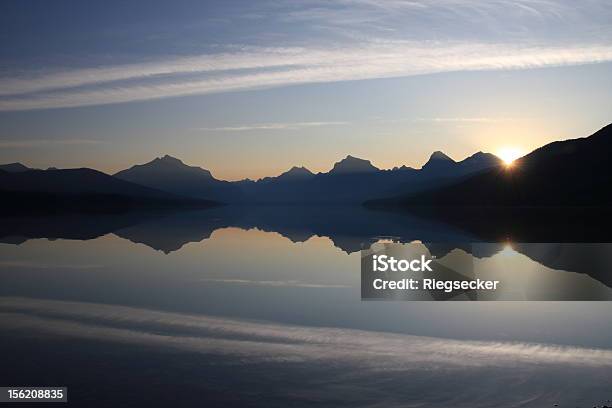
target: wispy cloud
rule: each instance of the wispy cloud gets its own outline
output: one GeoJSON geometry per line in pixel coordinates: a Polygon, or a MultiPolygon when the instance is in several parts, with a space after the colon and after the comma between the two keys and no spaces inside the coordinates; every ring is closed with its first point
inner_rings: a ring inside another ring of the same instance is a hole
{"type": "Polygon", "coordinates": [[[97,144],[104,143],[98,140],[78,139],[59,139],[55,140],[43,139],[33,139],[29,140],[0,140],[0,148],[27,148],[46,147],[52,145],[93,145],[97,144]]]}
{"type": "Polygon", "coordinates": [[[212,131],[238,132],[243,131],[268,130],[297,130],[306,128],[330,126],[337,126],[348,125],[350,122],[336,121],[332,121],[330,122],[296,122],[274,123],[266,123],[242,125],[238,126],[214,127],[209,127],[199,128],[195,130],[212,131]]]}
{"type": "Polygon", "coordinates": [[[419,122],[423,122],[446,123],[496,123],[496,122],[512,120],[512,118],[506,118],[484,117],[436,117],[432,118],[417,118],[412,121],[419,122]]]}
{"type": "Polygon", "coordinates": [[[40,269],[76,269],[80,270],[85,269],[93,269],[102,268],[104,265],[88,264],[56,264],[44,263],[32,261],[27,261],[18,260],[14,261],[0,261],[0,267],[15,268],[40,269]]]}
{"type": "MultiPolygon", "coordinates": [[[[612,61],[612,45],[567,47],[539,47],[503,46],[487,44],[434,44],[400,43],[385,45],[325,49],[275,50],[264,49],[255,60],[264,61],[265,68],[251,69],[253,54],[250,50],[247,58],[243,53],[222,56],[225,66],[233,66],[231,70],[213,68],[203,70],[196,63],[189,68],[182,66],[184,59],[179,62],[171,60],[136,65],[101,68],[99,75],[92,75],[90,70],[76,70],[39,77],[31,85],[22,79],[15,80],[5,79],[0,84],[0,88],[9,89],[12,95],[0,98],[0,111],[83,106],[147,100],[190,95],[197,95],[268,88],[292,85],[384,78],[467,70],[518,69],[612,61]],[[203,75],[185,77],[179,74],[188,69],[203,75]],[[302,63],[288,63],[293,58],[298,58],[302,63]],[[161,71],[171,71],[164,75],[153,74],[161,71]],[[121,77],[121,81],[110,80],[121,77]]],[[[216,55],[197,57],[214,60],[216,55]]]]}
{"type": "MultiPolygon", "coordinates": [[[[316,0],[303,0],[284,4],[262,2],[244,12],[244,17],[234,11],[220,17],[237,24],[253,20],[247,16],[265,16],[267,24],[249,26],[257,40],[245,46],[227,39],[209,50],[220,50],[194,55],[140,56],[128,63],[68,69],[55,66],[44,71],[17,70],[0,78],[0,111],[86,106],[260,89],[315,83],[325,83],[462,71],[536,68],[612,61],[612,6],[611,2],[592,0],[578,3],[560,0],[495,0],[488,2],[473,0],[406,1],[398,0],[342,0],[335,2],[316,0]]],[[[239,126],[229,131],[251,130],[239,126]]]]}
{"type": "Polygon", "coordinates": [[[265,68],[313,63],[318,57],[314,55],[303,55],[300,48],[268,48],[240,47],[240,52],[180,57],[171,57],[161,60],[111,66],[95,67],[31,75],[24,73],[21,77],[0,79],[0,95],[3,96],[83,86],[116,81],[142,79],[154,79],[158,76],[226,71],[231,70],[265,68]]]}

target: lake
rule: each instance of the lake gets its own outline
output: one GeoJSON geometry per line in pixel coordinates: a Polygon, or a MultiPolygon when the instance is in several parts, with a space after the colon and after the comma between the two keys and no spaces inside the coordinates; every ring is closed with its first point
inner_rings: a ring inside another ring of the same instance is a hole
{"type": "Polygon", "coordinates": [[[360,293],[360,250],[386,242],[420,242],[441,257],[459,253],[472,257],[476,269],[504,274],[508,264],[519,282],[527,282],[539,293],[550,290],[552,299],[570,291],[579,298],[612,299],[610,263],[594,265],[574,261],[577,256],[548,256],[551,252],[612,253],[605,244],[584,242],[569,236],[558,244],[516,242],[511,235],[500,241],[483,240],[480,232],[433,218],[400,213],[370,211],[360,207],[226,207],[192,212],[9,217],[0,221],[0,313],[3,362],[0,372],[4,385],[68,386],[68,401],[83,406],[282,406],[411,406],[503,407],[592,406],[612,398],[612,303],[605,301],[546,301],[446,302],[362,301],[360,293]]]}

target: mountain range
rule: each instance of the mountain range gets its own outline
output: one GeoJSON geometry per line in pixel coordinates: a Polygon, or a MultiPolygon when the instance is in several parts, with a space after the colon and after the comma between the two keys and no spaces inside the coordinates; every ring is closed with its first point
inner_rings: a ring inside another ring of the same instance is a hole
{"type": "Polygon", "coordinates": [[[143,164],[136,165],[113,174],[115,178],[181,196],[212,200],[228,203],[285,203],[349,203],[358,204],[370,198],[388,196],[398,191],[420,191],[427,187],[444,185],[467,175],[500,164],[499,159],[494,155],[480,152],[460,162],[456,162],[441,152],[435,152],[421,170],[413,169],[405,166],[391,170],[380,170],[369,161],[349,155],[336,163],[329,172],[315,174],[306,168],[295,166],[276,177],[268,177],[255,181],[247,179],[235,182],[230,182],[217,179],[206,169],[185,164],[181,160],[167,155],[143,164]]]}
{"type": "Polygon", "coordinates": [[[440,151],[435,151],[420,169],[403,166],[387,170],[379,169],[368,160],[349,155],[335,163],[330,171],[315,174],[306,168],[295,166],[278,176],[232,182],[217,179],[206,169],[185,164],[181,160],[167,155],[120,171],[111,176],[92,169],[35,170],[18,163],[0,165],[0,194],[16,202],[15,197],[36,194],[45,195],[47,203],[50,196],[101,195],[128,198],[130,202],[163,201],[212,203],[267,204],[363,204],[373,207],[510,207],[533,206],[608,206],[612,204],[612,196],[608,187],[612,181],[607,158],[612,152],[612,125],[608,125],[589,137],[550,143],[517,160],[508,168],[494,154],[479,152],[461,161],[456,161],[440,151]]]}
{"type": "Polygon", "coordinates": [[[295,167],[276,177],[268,177],[256,181],[245,180],[234,183],[242,190],[242,201],[247,203],[322,204],[359,204],[371,198],[389,196],[398,191],[416,192],[424,189],[447,184],[460,179],[467,175],[501,164],[495,155],[480,152],[457,163],[443,153],[435,152],[421,170],[404,166],[388,170],[376,168],[370,161],[349,155],[334,164],[329,172],[315,174],[303,167],[295,167]]]}
{"type": "Polygon", "coordinates": [[[83,168],[75,169],[25,170],[18,166],[9,166],[10,171],[0,170],[0,208],[7,210],[27,211],[32,210],[63,211],[67,210],[98,211],[111,211],[132,208],[161,208],[181,206],[211,206],[214,202],[178,196],[167,192],[150,188],[122,180],[93,169],[83,168]]]}
{"type": "Polygon", "coordinates": [[[612,173],[610,169],[610,159],[612,152],[612,123],[588,137],[554,142],[541,147],[517,160],[509,167],[499,166],[488,169],[451,185],[416,193],[412,192],[385,199],[370,201],[366,205],[374,206],[429,207],[599,207],[612,205],[612,173]]]}
{"type": "MultiPolygon", "coordinates": [[[[377,241],[381,237],[392,237],[395,242],[413,242],[417,240],[425,243],[432,255],[442,258],[455,249],[460,249],[479,258],[487,258],[508,248],[507,240],[498,240],[497,232],[500,228],[496,223],[488,222],[483,224],[484,229],[475,235],[467,228],[460,228],[415,216],[408,212],[381,212],[375,215],[361,206],[297,206],[223,206],[197,211],[134,212],[115,214],[65,214],[31,217],[3,217],[0,213],[0,243],[19,245],[30,239],[40,238],[89,240],[111,233],[131,241],[168,253],[178,250],[187,244],[209,239],[214,231],[227,228],[254,229],[277,233],[293,242],[303,242],[315,236],[328,237],[337,248],[349,254],[360,251],[364,245],[377,241]]],[[[559,230],[550,227],[559,223],[558,215],[542,210],[532,222],[518,223],[523,227],[521,231],[501,229],[512,234],[512,249],[550,268],[587,274],[612,288],[612,272],[609,267],[612,257],[607,245],[598,244],[607,240],[606,232],[610,223],[589,211],[586,217],[582,215],[573,222],[566,214],[559,230]]]]}

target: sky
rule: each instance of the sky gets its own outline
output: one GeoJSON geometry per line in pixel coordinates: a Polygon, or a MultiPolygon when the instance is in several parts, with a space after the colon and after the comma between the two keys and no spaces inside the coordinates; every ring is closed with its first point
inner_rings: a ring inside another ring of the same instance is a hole
{"type": "Polygon", "coordinates": [[[420,167],[432,152],[440,149],[458,161],[480,150],[497,154],[508,149],[523,153],[555,140],[587,136],[612,121],[612,2],[604,0],[567,1],[555,0],[442,0],[146,1],[21,1],[0,3],[0,163],[19,161],[33,167],[90,167],[112,173],[169,153],[189,164],[208,168],[216,178],[232,180],[277,175],[295,165],[325,172],[348,154],[368,159],[381,169],[404,165],[420,167]]]}

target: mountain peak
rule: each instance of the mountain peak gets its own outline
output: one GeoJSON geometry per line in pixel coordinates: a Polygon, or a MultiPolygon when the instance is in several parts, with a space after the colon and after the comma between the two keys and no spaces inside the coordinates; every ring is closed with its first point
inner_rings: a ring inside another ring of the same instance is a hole
{"type": "Polygon", "coordinates": [[[293,166],[292,168],[285,172],[279,175],[276,179],[279,180],[293,180],[306,179],[315,175],[308,169],[302,166],[301,167],[293,166]]]}
{"type": "Polygon", "coordinates": [[[452,159],[447,155],[441,151],[436,151],[432,153],[428,161],[429,162],[433,160],[442,160],[455,161],[452,159]]]}
{"type": "Polygon", "coordinates": [[[456,163],[454,160],[444,153],[440,151],[434,151],[431,155],[428,161],[423,165],[422,170],[428,170],[441,171],[447,169],[451,166],[456,163]]]}
{"type": "Polygon", "coordinates": [[[461,163],[475,161],[483,162],[487,162],[492,165],[499,164],[500,160],[497,156],[491,153],[488,153],[480,151],[473,154],[465,159],[461,161],[461,163]]]}
{"type": "Polygon", "coordinates": [[[32,169],[18,162],[13,163],[1,164],[0,165],[0,170],[3,170],[11,173],[24,172],[32,169]]]}
{"type": "Polygon", "coordinates": [[[208,170],[195,166],[190,166],[185,164],[181,160],[169,155],[164,155],[144,164],[134,166],[128,169],[116,173],[116,176],[123,177],[129,177],[127,181],[139,182],[130,178],[134,175],[138,175],[138,177],[165,177],[178,174],[196,176],[212,179],[213,178],[211,174],[208,170]]]}
{"type": "Polygon", "coordinates": [[[287,175],[291,174],[292,175],[313,175],[313,174],[310,170],[303,166],[298,167],[294,165],[291,169],[284,173],[283,174],[287,175]]]}
{"type": "Polygon", "coordinates": [[[172,156],[166,154],[165,156],[159,157],[141,166],[147,166],[153,168],[159,168],[161,167],[168,170],[173,169],[184,171],[188,171],[193,172],[210,174],[209,171],[196,166],[190,166],[186,164],[181,160],[172,156]]]}
{"type": "Polygon", "coordinates": [[[332,169],[329,173],[338,174],[358,173],[371,172],[378,171],[379,169],[372,165],[372,163],[368,160],[358,158],[348,154],[345,158],[335,163],[332,169]]]}
{"type": "Polygon", "coordinates": [[[167,164],[180,165],[184,165],[184,164],[181,160],[174,157],[166,154],[166,155],[157,158],[152,161],[155,162],[159,162],[167,164]]]}

